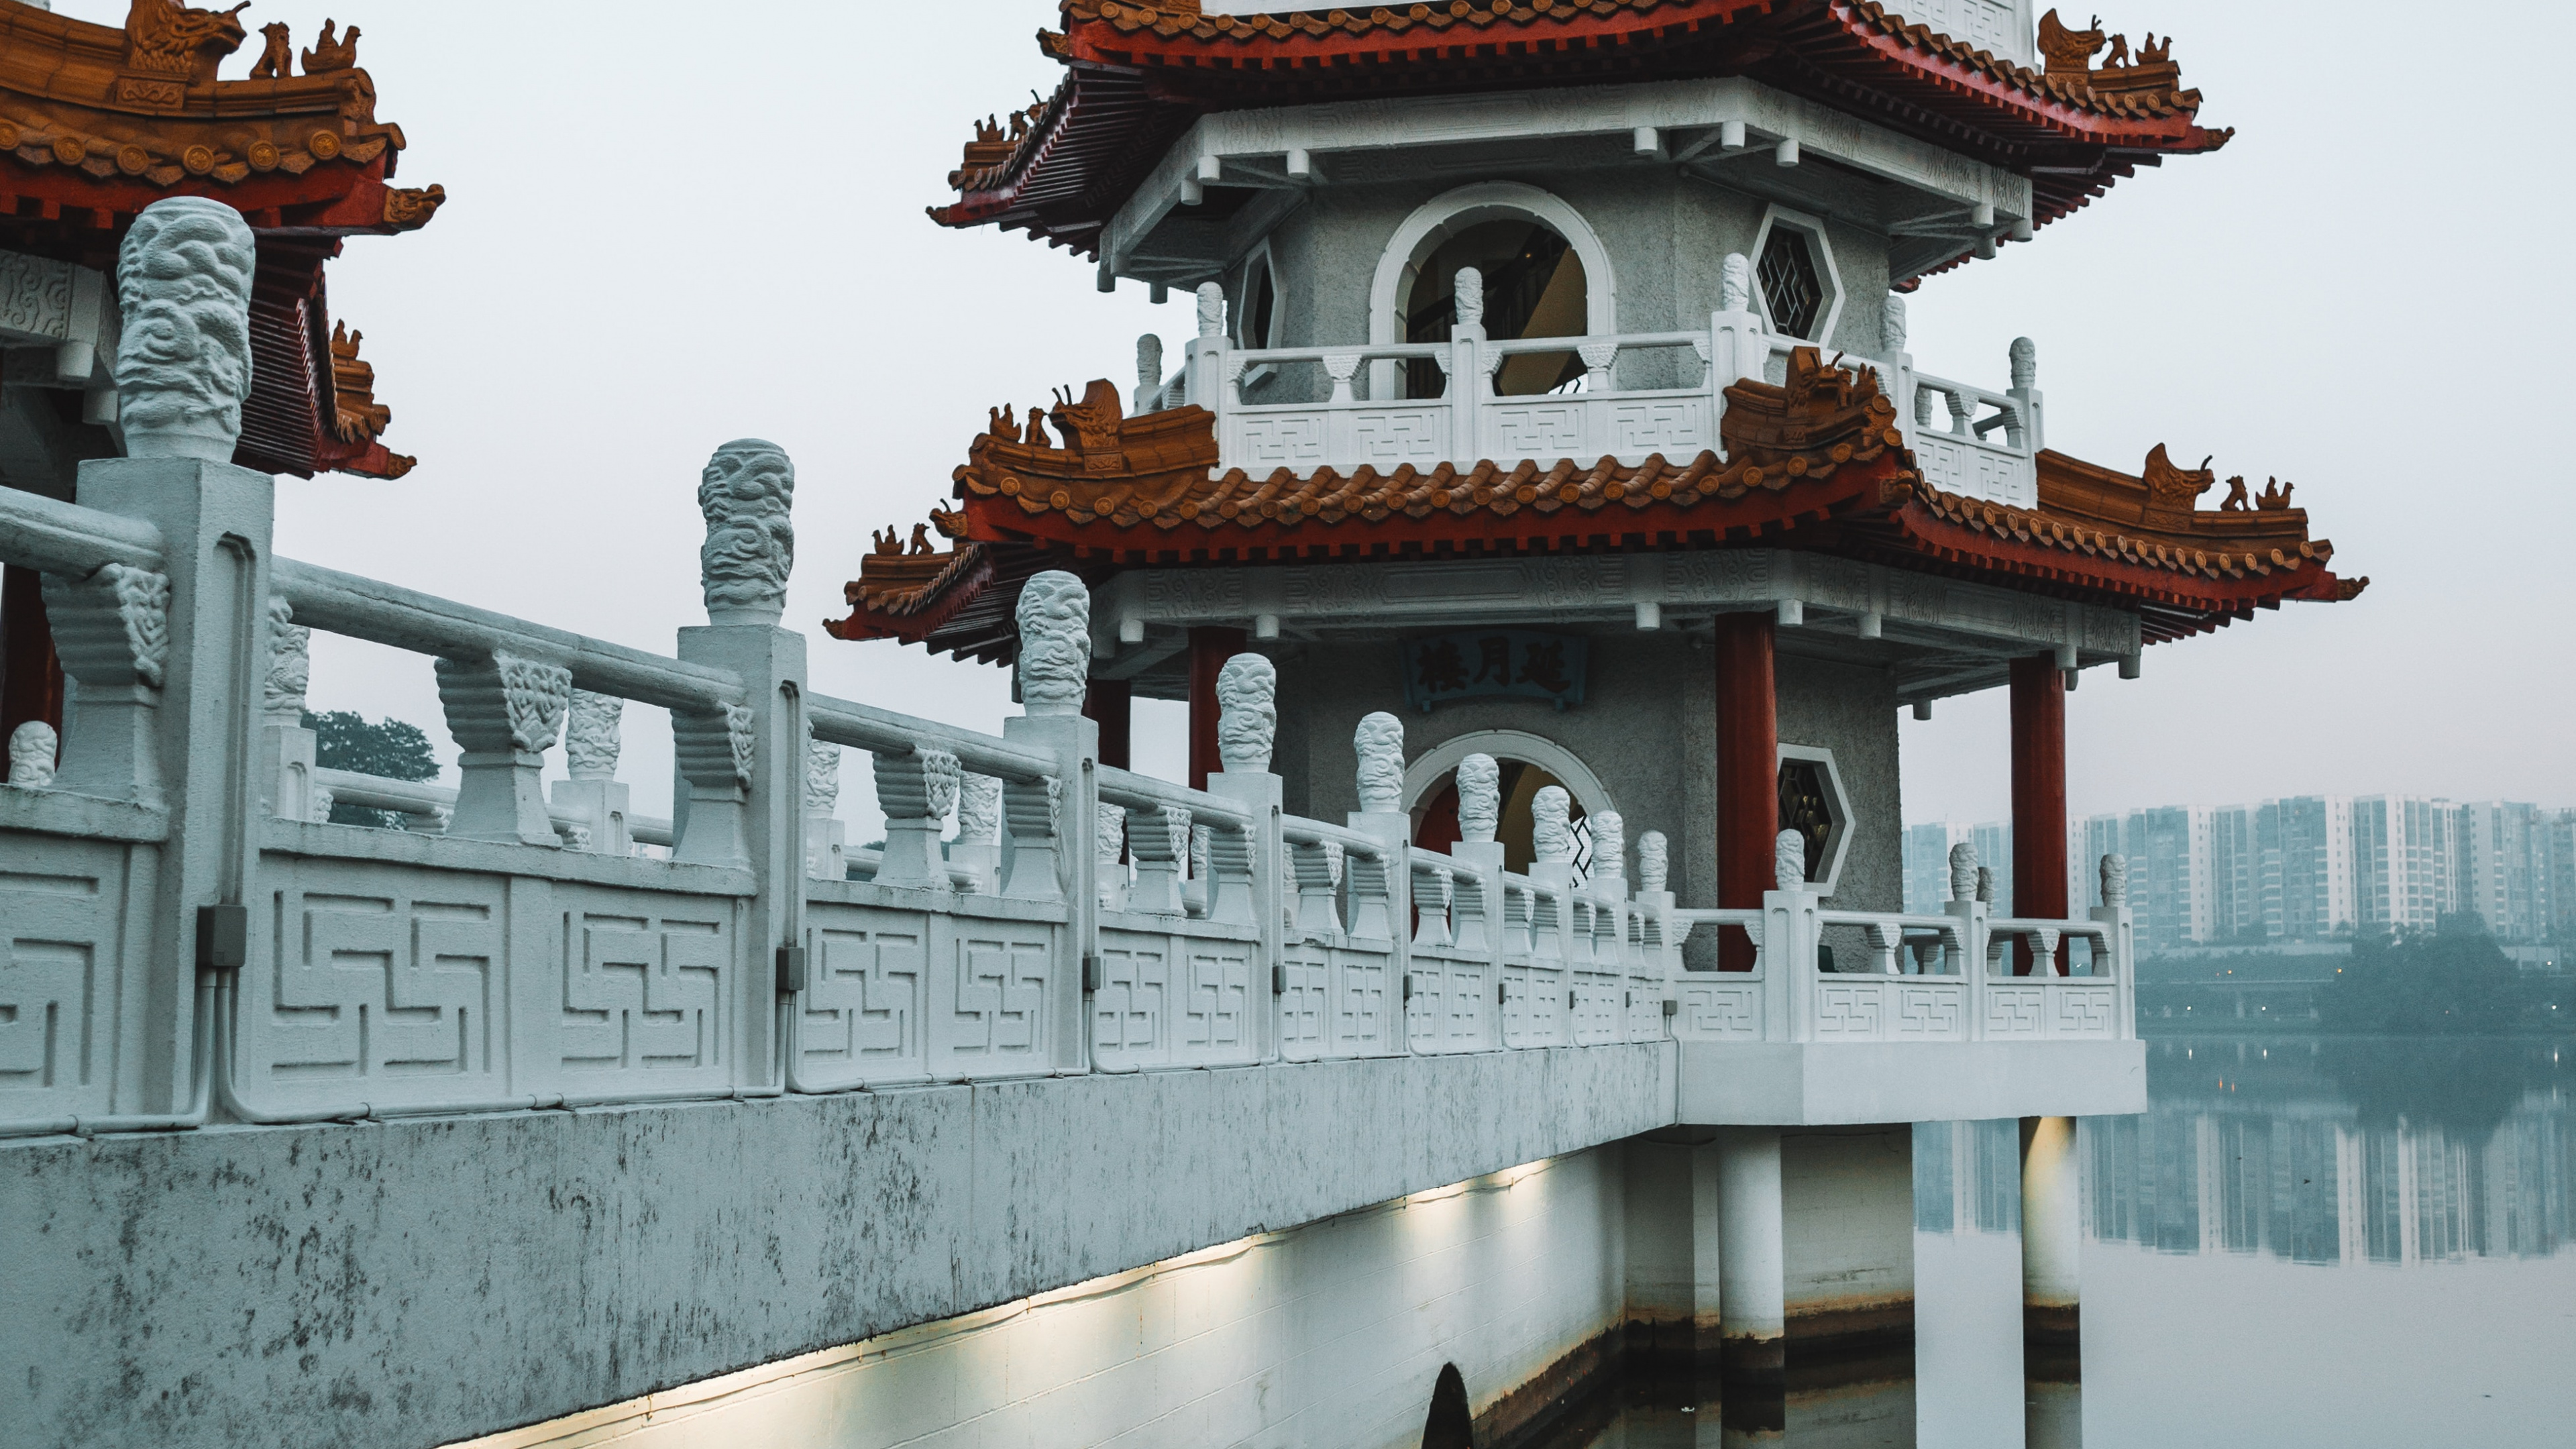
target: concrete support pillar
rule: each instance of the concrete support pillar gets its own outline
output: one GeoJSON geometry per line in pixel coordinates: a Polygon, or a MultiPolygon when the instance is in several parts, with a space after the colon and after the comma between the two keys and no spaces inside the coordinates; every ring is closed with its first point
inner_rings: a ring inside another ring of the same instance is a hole
{"type": "Polygon", "coordinates": [[[1626,1326],[1622,1350],[1628,1362],[1661,1382],[1689,1385],[1702,1345],[1700,1326],[1707,1325],[1706,1346],[1713,1351],[1717,1343],[1718,1279],[1716,1178],[1713,1153],[1688,1142],[1639,1137],[1624,1144],[1626,1326]]]}
{"type": "MultiPolygon", "coordinates": [[[[2009,667],[2011,738],[2011,786],[2013,811],[2012,914],[2023,918],[2062,919],[2069,917],[2065,743],[2065,678],[2054,655],[2036,655],[2012,661],[2009,667]]],[[[2034,965],[2027,940],[2015,945],[2015,974],[2030,975],[2034,965]]],[[[2052,966],[2056,974],[2067,974],[2070,947],[2061,940],[2052,966]]]]}
{"type": "Polygon", "coordinates": [[[2034,1344],[2071,1347],[2078,1342],[2080,1229],[2076,1121],[2070,1117],[2033,1117],[2020,1120],[2023,1215],[2022,1224],[2025,1340],[2034,1344]]]}
{"type": "Polygon", "coordinates": [[[1244,630],[1220,627],[1198,627],[1188,630],[1189,670],[1189,783],[1193,788],[1206,789],[1209,775],[1225,770],[1218,748],[1219,705],[1215,683],[1227,660],[1246,649],[1247,637],[1244,630]]]}
{"type": "MultiPolygon", "coordinates": [[[[1778,761],[1774,657],[1775,623],[1771,614],[1721,614],[1715,621],[1718,901],[1720,908],[1761,908],[1765,892],[1774,889],[1778,814],[1778,761]]],[[[1720,969],[1749,972],[1753,964],[1753,946],[1739,932],[1727,931],[1720,937],[1720,969]]]]}
{"type": "Polygon", "coordinates": [[[1784,1366],[1785,1320],[1785,1267],[1780,1134],[1774,1127],[1719,1128],[1714,1146],[1718,1161],[1720,1370],[1729,1381],[1778,1382],[1784,1366]]]}

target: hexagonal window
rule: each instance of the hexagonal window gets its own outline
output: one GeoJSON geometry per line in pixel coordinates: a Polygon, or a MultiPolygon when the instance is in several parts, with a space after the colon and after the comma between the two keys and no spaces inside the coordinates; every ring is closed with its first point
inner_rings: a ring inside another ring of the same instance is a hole
{"type": "Polygon", "coordinates": [[[1808,240],[1802,232],[1775,226],[1764,248],[1757,273],[1774,326],[1783,334],[1811,339],[1822,314],[1825,294],[1808,240]]]}
{"type": "Polygon", "coordinates": [[[1837,267],[1820,219],[1774,206],[1766,210],[1756,234],[1754,272],[1760,307],[1774,333],[1811,342],[1824,342],[1835,329],[1844,298],[1837,267]]]}
{"type": "Polygon", "coordinates": [[[1835,887],[1850,840],[1851,809],[1830,749],[1784,744],[1779,747],[1778,790],[1778,829],[1798,832],[1805,842],[1805,880],[1821,894],[1830,895],[1835,887]]]}

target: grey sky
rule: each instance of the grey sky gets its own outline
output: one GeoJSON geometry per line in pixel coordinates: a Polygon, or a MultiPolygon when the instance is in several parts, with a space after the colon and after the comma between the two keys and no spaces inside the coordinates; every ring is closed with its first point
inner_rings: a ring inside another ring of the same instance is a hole
{"type": "MultiPolygon", "coordinates": [[[[677,627],[697,621],[695,481],[709,451],[737,435],[771,437],[797,460],[799,553],[788,622],[809,628],[816,689],[990,729],[1009,707],[1002,673],[821,635],[877,524],[922,519],[991,406],[1099,376],[1130,382],[1135,335],[1190,331],[1186,300],[1153,308],[1140,285],[1096,294],[1088,264],[1013,234],[947,232],[926,220],[973,119],[1056,83],[1031,36],[1057,19],[1052,0],[946,0],[939,4],[261,3],[245,19],[289,21],[301,47],[326,13],[360,25],[382,117],[407,131],[400,182],[449,188],[446,209],[420,234],[353,240],[331,274],[333,313],[361,330],[395,423],[385,441],[423,462],[397,484],[333,477],[281,487],[280,552],[667,653],[677,627]]],[[[1911,348],[1926,371],[2000,385],[2013,336],[2036,339],[2054,447],[2131,471],[2155,442],[2228,473],[2293,480],[2343,572],[2375,580],[2355,604],[2294,606],[2149,655],[2141,682],[2089,670],[2070,708],[2070,789],[2076,812],[2300,792],[2403,791],[2576,803],[2563,531],[2576,516],[2562,424],[2572,306],[2556,256],[2574,233],[2543,45],[2504,45],[2462,11],[2161,0],[2103,16],[2107,28],[2168,33],[2207,123],[2241,128],[2226,151],[2144,172],[2030,244],[1926,284],[1911,302],[1911,348]]],[[[2006,722],[1999,690],[1905,725],[1907,817],[1985,819],[2007,811],[2006,722]]],[[[414,720],[445,746],[428,660],[317,637],[312,703],[414,720]]],[[[667,808],[669,731],[657,712],[633,708],[625,773],[644,812],[667,808]]],[[[1178,770],[1178,707],[1140,711],[1139,767],[1178,770]]],[[[873,829],[864,769],[850,769],[843,813],[873,829]]],[[[65,13],[117,25],[124,0],[59,0],[65,13]]]]}

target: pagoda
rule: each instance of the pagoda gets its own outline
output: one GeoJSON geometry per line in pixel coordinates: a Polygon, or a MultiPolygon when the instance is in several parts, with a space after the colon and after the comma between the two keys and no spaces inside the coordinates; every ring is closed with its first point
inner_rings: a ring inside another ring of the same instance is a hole
{"type": "Polygon", "coordinates": [[[1942,273],[1997,257],[2146,167],[2223,148],[2162,38],[2139,44],[2005,0],[1489,0],[1276,13],[1192,0],[1068,0],[1037,43],[1065,72],[1051,98],[978,124],[933,221],[1014,229],[1092,261],[1102,291],[1124,278],[1196,295],[1196,332],[1168,372],[1158,338],[1140,340],[1133,391],[1102,380],[993,407],[926,527],[880,532],[829,631],[1010,664],[1017,593],[1041,569],[1078,573],[1098,600],[1092,702],[1106,762],[1124,765],[1130,698],[1188,699],[1193,785],[1216,764],[1216,669],[1245,648],[1275,659],[1289,810],[1330,817],[1355,722],[1373,709],[1409,710],[1407,802],[1425,847],[1457,838],[1450,770],[1471,750],[1503,762],[1508,844],[1545,783],[1673,841],[1673,885],[1686,905],[1759,906],[1783,828],[1808,835],[1810,880],[1853,910],[1899,906],[1898,713],[1999,684],[2011,692],[2016,911],[2057,918],[2090,903],[2065,831],[2064,696],[2090,668],[2136,677],[2145,650],[2295,602],[2356,595],[2286,483],[2249,484],[2187,459],[2188,419],[2133,468],[2051,450],[2034,345],[2015,342],[1996,386],[1920,373],[1907,350],[1904,296],[1942,273]]]}
{"type": "MultiPolygon", "coordinates": [[[[250,324],[253,375],[234,463],[302,478],[328,472],[397,480],[415,464],[380,441],[392,413],[374,397],[374,369],[360,357],[362,335],[329,315],[324,269],[350,235],[393,235],[425,226],[445,199],[444,187],[402,188],[391,184],[405,140],[400,126],[377,120],[374,82],[356,62],[360,27],[329,24],[300,51],[284,23],[262,27],[262,48],[245,76],[222,80],[217,72],[249,37],[239,10],[212,11],[165,0],[133,0],[121,29],[56,15],[40,4],[0,0],[0,423],[0,484],[68,501],[80,461],[123,453],[112,369],[120,337],[115,261],[126,231],[143,207],[172,196],[207,196],[239,209],[258,241],[250,324]]],[[[35,571],[10,567],[0,579],[0,739],[30,719],[62,725],[63,685],[35,571]]]]}

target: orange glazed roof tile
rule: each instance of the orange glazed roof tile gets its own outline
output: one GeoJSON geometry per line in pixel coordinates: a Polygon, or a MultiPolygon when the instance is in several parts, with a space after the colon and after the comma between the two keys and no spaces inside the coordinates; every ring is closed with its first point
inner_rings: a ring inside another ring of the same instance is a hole
{"type": "Polygon", "coordinates": [[[1743,74],[2030,176],[2044,225],[2163,155],[2217,150],[2233,133],[2198,127],[2199,92],[2181,88],[2167,45],[2132,63],[2093,68],[2089,58],[2107,45],[2124,60],[2127,42],[2042,24],[2059,49],[2039,72],[1938,33],[1870,0],[1485,0],[1256,15],[1205,15],[1185,0],[1146,5],[1114,0],[1063,0],[1063,32],[1041,32],[1041,48],[1069,69],[1055,96],[1001,125],[982,123],[950,180],[960,197],[930,214],[946,226],[998,224],[1095,254],[1098,231],[1182,130],[1202,112],[1325,100],[1743,74]]]}
{"type": "Polygon", "coordinates": [[[2196,507],[2215,475],[2173,466],[2161,444],[2133,476],[2046,450],[2038,455],[2038,508],[2018,509],[1943,492],[1922,481],[1873,373],[1827,366],[1813,348],[1797,351],[1784,386],[1745,381],[1729,387],[1720,432],[1727,453],[1627,464],[1483,460],[1465,467],[1219,473],[1213,414],[1191,406],[1124,419],[1109,382],[1019,425],[1001,408],[954,475],[958,510],[932,512],[932,525],[958,544],[934,554],[920,530],[907,554],[887,530],[844,593],[852,613],[824,626],[840,639],[897,638],[986,660],[1006,660],[1016,586],[1039,567],[1069,567],[1096,580],[1124,568],[1419,556],[1776,546],[1805,548],[2134,610],[2149,640],[2183,638],[2288,600],[2348,600],[2368,583],[2331,574],[2332,544],[2308,538],[2307,516],[2278,484],[2256,497],[2237,480],[2221,510],[2196,507]]]}
{"type": "Polygon", "coordinates": [[[325,31],[299,54],[283,24],[264,27],[262,52],[245,79],[218,79],[217,70],[248,38],[239,16],[163,0],[132,0],[122,28],[93,24],[25,5],[0,3],[0,248],[74,263],[112,276],[123,231],[146,205],[177,194],[211,197],[241,210],[259,243],[251,313],[253,381],[235,461],[262,471],[307,476],[330,470],[394,479],[413,465],[378,442],[391,411],[375,401],[373,368],[334,346],[323,286],[323,266],[348,235],[391,235],[425,226],[447,198],[444,187],[400,188],[389,185],[405,142],[400,126],[376,120],[374,81],[355,63],[359,27],[325,31]]]}

